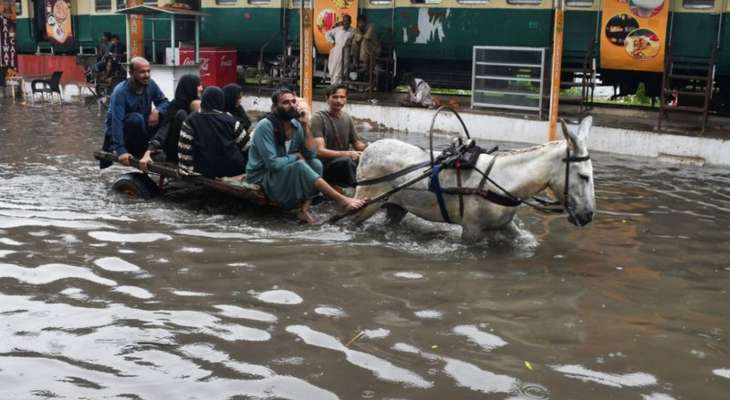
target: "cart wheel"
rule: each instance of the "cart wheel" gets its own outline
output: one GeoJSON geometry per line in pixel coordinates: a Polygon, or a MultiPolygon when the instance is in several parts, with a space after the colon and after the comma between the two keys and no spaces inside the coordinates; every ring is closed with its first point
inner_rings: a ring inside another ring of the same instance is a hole
{"type": "Polygon", "coordinates": [[[149,199],[160,193],[160,190],[152,179],[140,172],[125,173],[117,179],[111,189],[132,199],[149,199]]]}

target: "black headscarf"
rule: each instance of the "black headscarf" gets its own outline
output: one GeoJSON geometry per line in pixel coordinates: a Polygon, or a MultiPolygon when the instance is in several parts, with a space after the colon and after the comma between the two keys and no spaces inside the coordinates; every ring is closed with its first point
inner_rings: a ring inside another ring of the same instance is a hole
{"type": "Polygon", "coordinates": [[[178,146],[179,133],[182,123],[191,111],[190,106],[192,101],[198,99],[197,89],[201,82],[200,78],[196,75],[190,74],[186,74],[181,77],[176,88],[174,97],[162,119],[162,124],[149,144],[148,149],[154,151],[162,149],[166,156],[167,161],[176,163],[178,160],[177,144],[178,146]]]}
{"type": "Polygon", "coordinates": [[[251,121],[244,109],[240,104],[239,97],[243,91],[242,87],[234,82],[223,87],[225,102],[225,106],[224,111],[230,114],[240,122],[243,126],[247,131],[251,125],[251,121]]]}
{"type": "Polygon", "coordinates": [[[174,98],[171,103],[178,109],[190,110],[189,109],[191,101],[198,99],[197,87],[202,83],[200,79],[197,75],[191,74],[186,74],[181,77],[176,88],[174,98]]]}
{"type": "Polygon", "coordinates": [[[222,89],[216,86],[208,86],[204,91],[202,97],[201,106],[202,112],[206,113],[214,111],[223,112],[225,107],[225,98],[224,93],[222,89]]]}
{"type": "Polygon", "coordinates": [[[236,130],[236,120],[230,115],[222,112],[225,104],[223,91],[218,86],[208,86],[202,94],[201,112],[191,114],[184,122],[194,130],[193,149],[196,170],[207,177],[233,176],[245,173],[245,165],[241,151],[236,142],[238,134],[236,130]]]}

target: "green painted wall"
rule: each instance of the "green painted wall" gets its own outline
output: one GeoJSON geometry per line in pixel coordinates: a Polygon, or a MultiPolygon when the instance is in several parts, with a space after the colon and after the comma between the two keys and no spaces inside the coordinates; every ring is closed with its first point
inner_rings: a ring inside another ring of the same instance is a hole
{"type": "Polygon", "coordinates": [[[245,53],[257,53],[266,42],[271,41],[266,48],[266,52],[281,52],[280,20],[282,11],[278,8],[209,8],[202,11],[208,15],[202,18],[201,31],[201,41],[204,46],[234,47],[245,53]]]}
{"type": "Polygon", "coordinates": [[[552,27],[552,10],[465,9],[427,8],[402,8],[395,11],[394,38],[400,57],[435,58],[457,60],[471,59],[473,45],[548,47],[552,41],[551,31],[552,27]],[[418,15],[426,13],[428,18],[418,15]],[[424,24],[425,19],[430,23],[424,24]]]}
{"type": "MultiPolygon", "coordinates": [[[[395,45],[399,58],[457,60],[470,60],[474,45],[551,47],[553,10],[515,9],[493,9],[423,8],[409,7],[394,9],[369,9],[363,10],[376,28],[383,43],[395,45]]],[[[241,54],[256,58],[264,43],[269,42],[265,53],[273,54],[281,52],[281,8],[210,8],[202,10],[208,15],[202,18],[201,41],[203,46],[236,47],[241,54]]],[[[704,13],[674,13],[673,52],[680,56],[705,56],[709,54],[714,37],[717,16],[704,13]]],[[[595,37],[597,11],[566,11],[564,47],[566,51],[584,51],[595,37]]],[[[77,44],[86,46],[95,44],[103,31],[117,32],[125,42],[124,17],[119,15],[74,16],[74,26],[77,44]]],[[[723,44],[719,57],[719,74],[730,75],[730,42],[730,13],[723,14],[724,30],[721,39],[723,44]]],[[[37,45],[31,36],[29,18],[19,18],[17,22],[17,42],[20,53],[34,53],[37,45]]],[[[290,27],[289,39],[298,41],[298,12],[288,11],[286,17],[290,27]]],[[[169,21],[156,22],[156,39],[169,41],[169,21]]],[[[192,36],[192,27],[179,28],[178,35],[192,36]]],[[[151,38],[151,23],[147,21],[145,27],[145,38],[148,43],[151,38]]],[[[73,52],[75,47],[66,47],[66,51],[73,52]]]]}

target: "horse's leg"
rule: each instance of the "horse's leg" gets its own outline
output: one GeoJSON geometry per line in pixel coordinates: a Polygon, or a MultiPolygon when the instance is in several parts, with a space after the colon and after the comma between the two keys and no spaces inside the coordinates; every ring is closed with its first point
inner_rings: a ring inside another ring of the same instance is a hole
{"type": "Polygon", "coordinates": [[[462,225],[462,241],[472,243],[478,242],[485,238],[485,231],[481,225],[472,223],[464,222],[460,225],[462,225]]]}
{"type": "Polygon", "coordinates": [[[386,218],[387,224],[392,225],[398,224],[407,215],[408,211],[402,207],[396,204],[392,203],[386,203],[384,207],[385,207],[386,211],[386,218]]]}

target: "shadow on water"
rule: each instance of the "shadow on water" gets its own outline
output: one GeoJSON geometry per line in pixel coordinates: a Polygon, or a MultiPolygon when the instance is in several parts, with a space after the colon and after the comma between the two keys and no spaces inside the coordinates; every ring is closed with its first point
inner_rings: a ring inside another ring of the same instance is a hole
{"type": "MultiPolygon", "coordinates": [[[[113,180],[128,170],[117,166],[100,172],[90,155],[100,144],[102,119],[92,109],[70,105],[63,109],[13,105],[3,99],[0,127],[0,345],[0,398],[122,398],[419,399],[666,399],[723,398],[730,388],[728,288],[730,284],[730,253],[724,248],[730,226],[730,176],[725,169],[685,167],[593,153],[598,211],[593,224],[577,230],[563,216],[543,215],[526,208],[518,213],[523,235],[517,242],[491,241],[466,246],[459,239],[460,229],[409,217],[397,226],[385,226],[382,213],[360,226],[302,226],[275,211],[253,209],[233,199],[192,189],[170,193],[152,201],[128,201],[109,193],[113,180]]],[[[423,135],[392,134],[408,142],[425,145],[423,135]]],[[[314,210],[323,219],[336,211],[326,202],[314,210]]],[[[372,138],[391,134],[367,133],[372,138]]]]}

